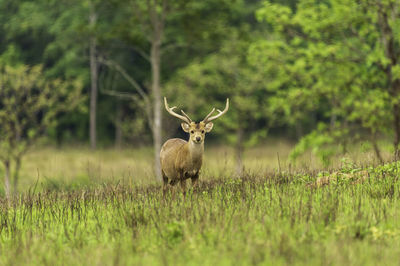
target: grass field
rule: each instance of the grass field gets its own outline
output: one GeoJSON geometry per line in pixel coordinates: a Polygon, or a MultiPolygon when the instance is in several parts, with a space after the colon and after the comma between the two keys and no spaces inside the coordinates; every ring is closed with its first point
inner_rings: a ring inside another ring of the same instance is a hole
{"type": "MultiPolygon", "coordinates": [[[[45,189],[58,190],[70,190],[90,186],[95,184],[114,183],[118,182],[131,185],[139,185],[156,184],[157,180],[154,177],[152,165],[152,150],[148,148],[113,150],[115,149],[100,149],[93,151],[85,147],[65,147],[61,148],[43,147],[30,151],[23,160],[19,185],[19,191],[26,191],[38,182],[37,190],[45,189]]],[[[347,154],[333,159],[332,164],[328,169],[323,167],[319,160],[310,154],[304,155],[295,165],[288,160],[288,155],[293,147],[293,143],[278,139],[246,150],[243,157],[243,162],[246,172],[254,175],[265,176],[275,172],[312,172],[322,170],[330,170],[340,168],[350,162],[359,165],[369,165],[378,163],[372,151],[368,150],[360,152],[360,147],[355,147],[347,154]]],[[[236,161],[233,148],[225,146],[211,146],[206,145],[201,180],[236,177],[236,161]]],[[[383,153],[384,158],[390,160],[390,152],[383,153]]],[[[0,176],[4,176],[4,170],[0,164],[0,176]]],[[[2,185],[0,185],[0,193],[4,194],[2,185]]]]}
{"type": "MultiPolygon", "coordinates": [[[[133,185],[144,185],[157,183],[153,173],[153,151],[149,148],[115,150],[111,149],[100,149],[93,151],[87,148],[70,147],[58,148],[45,147],[36,149],[28,153],[22,164],[21,174],[19,186],[19,191],[26,191],[38,181],[37,189],[57,189],[64,190],[74,189],[101,183],[114,183],[118,182],[133,185]]],[[[280,155],[280,162],[282,169],[288,169],[287,157],[293,144],[283,141],[275,141],[266,145],[250,149],[244,154],[244,160],[245,170],[253,173],[262,174],[273,171],[278,169],[277,150],[280,155]]],[[[229,147],[206,147],[202,172],[202,179],[209,179],[231,177],[236,174],[234,151],[229,147]]],[[[1,164],[0,166],[0,175],[4,174],[1,164]]]]}
{"type": "Polygon", "coordinates": [[[229,149],[208,149],[200,185],[195,190],[189,189],[185,197],[178,191],[170,191],[164,198],[160,186],[151,176],[150,150],[100,151],[93,153],[85,150],[71,149],[42,149],[30,154],[24,161],[20,189],[23,193],[10,202],[0,201],[0,263],[4,265],[14,264],[55,265],[281,265],[397,265],[400,254],[400,202],[399,185],[400,163],[371,166],[359,166],[345,161],[337,170],[319,171],[308,169],[288,171],[285,152],[289,144],[280,143],[281,172],[278,165],[276,150],[266,151],[260,148],[249,151],[245,157],[246,173],[243,177],[236,177],[233,170],[234,160],[229,149]]]}

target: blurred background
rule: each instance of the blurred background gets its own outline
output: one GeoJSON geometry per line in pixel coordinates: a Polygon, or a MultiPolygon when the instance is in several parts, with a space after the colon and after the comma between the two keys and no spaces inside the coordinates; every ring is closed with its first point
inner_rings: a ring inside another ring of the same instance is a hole
{"type": "Polygon", "coordinates": [[[166,96],[170,104],[184,110],[198,122],[214,107],[222,109],[228,97],[232,102],[227,114],[216,121],[213,131],[206,137],[206,176],[240,175],[254,171],[268,172],[275,169],[331,167],[350,162],[381,162],[397,158],[400,140],[400,17],[399,0],[202,0],[34,0],[0,0],[0,147],[1,173],[5,178],[4,193],[31,186],[38,180],[45,180],[50,188],[64,187],[70,180],[88,180],[98,178],[156,181],[159,177],[158,153],[163,142],[170,137],[187,138],[176,119],[166,113],[161,99],[166,96]]]}

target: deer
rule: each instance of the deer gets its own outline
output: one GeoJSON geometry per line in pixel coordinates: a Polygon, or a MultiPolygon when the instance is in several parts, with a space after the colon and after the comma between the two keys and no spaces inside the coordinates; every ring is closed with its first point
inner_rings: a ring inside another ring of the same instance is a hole
{"type": "Polygon", "coordinates": [[[184,132],[189,133],[189,137],[188,141],[178,138],[173,138],[166,141],[163,145],[160,152],[160,158],[163,183],[163,191],[165,192],[169,183],[172,187],[179,181],[184,195],[186,190],[186,180],[190,178],[192,182],[192,187],[195,187],[199,178],[199,173],[202,166],[204,150],[204,144],[205,134],[210,132],[213,127],[212,121],[224,115],[229,110],[229,99],[227,97],[225,109],[222,111],[217,108],[218,114],[212,115],[215,111],[215,107],[201,122],[197,123],[195,122],[181,109],[182,116],[174,111],[176,106],[169,108],[167,100],[164,96],[164,104],[166,109],[169,114],[182,120],[181,126],[184,132]]]}

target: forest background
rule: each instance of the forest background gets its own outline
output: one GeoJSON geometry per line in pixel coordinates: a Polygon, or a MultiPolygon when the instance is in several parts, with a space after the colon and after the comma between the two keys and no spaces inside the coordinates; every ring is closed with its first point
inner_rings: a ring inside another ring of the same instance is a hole
{"type": "Polygon", "coordinates": [[[226,97],[231,99],[231,108],[207,138],[207,143],[217,143],[234,147],[239,174],[243,169],[242,160],[243,151],[273,137],[283,137],[297,143],[289,156],[294,160],[309,150],[328,166],[333,155],[344,154],[355,144],[362,144],[364,150],[371,150],[379,161],[386,160],[385,153],[397,159],[400,140],[400,27],[399,0],[285,0],[267,1],[245,0],[173,0],[97,0],[69,1],[38,0],[34,1],[14,0],[0,0],[0,156],[6,176],[6,191],[12,178],[16,184],[22,156],[39,141],[60,147],[88,144],[93,149],[100,147],[140,147],[153,145],[154,173],[159,173],[158,154],[163,141],[173,136],[185,137],[177,122],[164,111],[162,99],[165,95],[172,105],[176,105],[198,121],[214,107],[223,108],[226,97]]]}

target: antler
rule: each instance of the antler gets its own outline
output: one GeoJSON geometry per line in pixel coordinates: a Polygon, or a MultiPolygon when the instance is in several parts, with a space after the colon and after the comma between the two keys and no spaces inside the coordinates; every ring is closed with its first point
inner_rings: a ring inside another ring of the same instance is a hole
{"type": "Polygon", "coordinates": [[[192,121],[188,115],[182,110],[181,111],[183,115],[183,116],[178,114],[173,111],[173,109],[177,108],[176,106],[169,108],[166,97],[164,97],[164,102],[166,110],[172,115],[184,121],[189,124],[192,122],[192,121]]]}
{"type": "Polygon", "coordinates": [[[216,119],[223,115],[228,111],[229,107],[229,98],[227,98],[226,103],[225,109],[222,111],[218,109],[217,110],[219,113],[217,115],[213,116],[211,116],[214,111],[215,111],[215,108],[213,108],[211,112],[204,118],[202,122],[206,123],[211,122],[211,121],[216,119]]]}

